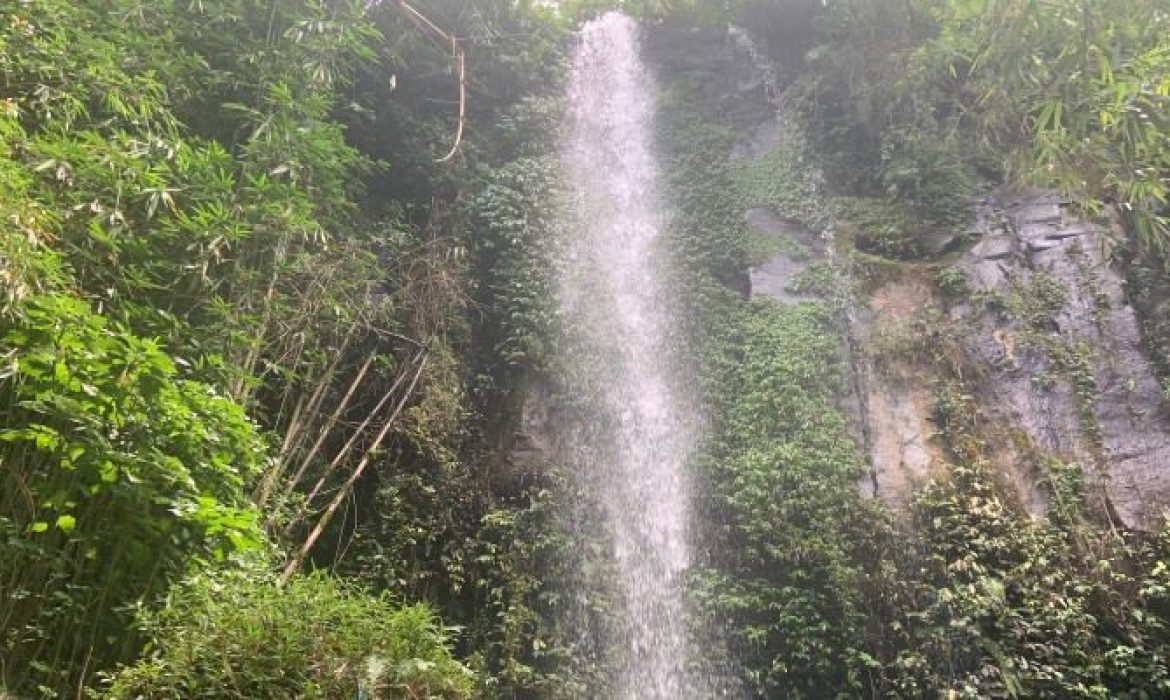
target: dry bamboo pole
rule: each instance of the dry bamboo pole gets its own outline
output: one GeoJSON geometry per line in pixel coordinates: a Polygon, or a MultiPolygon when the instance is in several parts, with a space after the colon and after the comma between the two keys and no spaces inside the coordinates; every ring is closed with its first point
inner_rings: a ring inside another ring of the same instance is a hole
{"type": "MultiPolygon", "coordinates": [[[[293,492],[302,479],[334,427],[349,404],[373,362],[375,357],[372,353],[366,360],[350,383],[345,394],[320,430],[317,438],[305,457],[301,459],[299,466],[291,478],[279,488],[282,496],[279,500],[283,501],[287,494],[293,492]]],[[[275,524],[276,513],[270,513],[265,527],[270,528],[275,524]]],[[[286,466],[281,465],[281,474],[286,466]]]]}
{"type": "Polygon", "coordinates": [[[336,494],[293,558],[285,568],[278,581],[283,585],[298,570],[340,506],[348,496],[357,480],[361,477],[392,428],[401,412],[409,402],[427,364],[428,357],[423,355],[410,384],[359,463],[336,494]]]}
{"type": "Polygon", "coordinates": [[[284,253],[283,244],[279,244],[274,252],[272,273],[264,297],[264,313],[260,327],[243,360],[240,364],[242,370],[231,391],[232,397],[242,406],[247,407],[250,399],[251,390],[247,385],[246,376],[254,376],[256,366],[261,354],[272,318],[271,309],[280,277],[280,268],[284,260],[284,253]]]}
{"type": "Polygon", "coordinates": [[[277,454],[276,463],[258,487],[254,499],[258,506],[264,507],[281,477],[287,468],[292,453],[301,442],[312,416],[318,414],[326,392],[330,386],[345,353],[358,322],[355,320],[348,330],[336,357],[316,383],[308,402],[298,401],[281,447],[277,454]],[[308,416],[301,422],[301,414],[308,416]]]}
{"type": "Polygon", "coordinates": [[[425,356],[425,350],[421,350],[405,367],[371,412],[366,417],[339,452],[335,455],[306,498],[305,502],[286,526],[282,534],[287,537],[295,526],[304,516],[305,512],[324,486],[331,474],[337,470],[342,462],[356,444],[359,439],[375,418],[392,399],[396,391],[409,375],[409,368],[425,356]]]}
{"type": "MultiPolygon", "coordinates": [[[[272,366],[283,366],[296,369],[306,350],[307,340],[304,331],[293,333],[289,323],[281,323],[274,335],[278,337],[295,337],[299,340],[295,344],[296,350],[290,353],[287,347],[283,348],[284,356],[273,358],[264,372],[270,372],[272,366]],[[286,361],[288,354],[292,355],[291,359],[286,361]]],[[[278,407],[272,422],[274,426],[281,425],[285,417],[289,404],[293,402],[293,411],[294,417],[300,415],[305,403],[305,392],[292,390],[297,385],[293,382],[283,381],[278,407]]],[[[307,377],[305,383],[309,383],[307,377]]]]}
{"type": "Polygon", "coordinates": [[[300,465],[286,487],[289,491],[298,485],[335,425],[340,419],[372,365],[376,355],[370,353],[350,383],[346,392],[320,430],[317,438],[307,454],[302,459],[300,465]]]}

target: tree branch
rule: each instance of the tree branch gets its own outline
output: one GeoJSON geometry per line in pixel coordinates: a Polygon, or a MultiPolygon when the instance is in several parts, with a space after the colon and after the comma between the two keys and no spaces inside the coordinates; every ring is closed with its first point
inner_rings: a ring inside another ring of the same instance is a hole
{"type": "Polygon", "coordinates": [[[462,143],[466,119],[467,88],[466,73],[466,53],[459,39],[442,30],[404,0],[396,0],[396,4],[419,29],[438,46],[445,50],[450,47],[453,62],[458,72],[459,86],[459,108],[458,121],[453,146],[448,154],[434,162],[441,163],[451,160],[459,151],[462,143]]]}

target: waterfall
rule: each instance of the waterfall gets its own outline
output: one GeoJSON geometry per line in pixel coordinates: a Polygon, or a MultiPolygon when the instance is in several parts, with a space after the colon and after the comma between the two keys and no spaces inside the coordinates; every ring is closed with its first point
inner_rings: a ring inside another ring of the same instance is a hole
{"type": "Polygon", "coordinates": [[[660,176],[653,151],[655,99],[653,81],[640,56],[639,29],[634,19],[612,12],[585,25],[576,48],[568,90],[568,110],[561,149],[571,201],[569,249],[560,274],[558,299],[564,326],[579,338],[572,351],[564,350],[560,361],[575,383],[588,389],[594,415],[588,456],[575,458],[584,487],[600,504],[613,545],[614,589],[620,599],[620,629],[609,642],[620,667],[611,671],[620,697],[642,700],[675,700],[703,696],[687,673],[693,657],[688,648],[684,580],[689,564],[689,496],[685,467],[699,431],[694,401],[674,370],[672,344],[676,334],[665,286],[660,238],[669,220],[659,190],[660,176]]]}

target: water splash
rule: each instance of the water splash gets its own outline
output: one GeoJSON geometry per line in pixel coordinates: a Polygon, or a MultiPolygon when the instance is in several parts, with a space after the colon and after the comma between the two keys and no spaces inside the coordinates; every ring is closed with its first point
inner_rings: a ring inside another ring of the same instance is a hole
{"type": "Polygon", "coordinates": [[[641,58],[638,25],[626,15],[609,13],[585,25],[575,52],[568,92],[569,107],[561,150],[573,207],[570,249],[560,276],[559,299],[565,327],[578,338],[571,357],[560,358],[573,381],[591,393],[594,415],[592,454],[578,465],[587,490],[601,502],[613,544],[622,625],[613,642],[622,667],[615,670],[615,684],[622,697],[641,700],[678,700],[702,695],[686,674],[691,658],[682,585],[691,560],[688,544],[689,498],[685,467],[699,429],[691,400],[672,371],[672,337],[676,334],[664,289],[659,238],[668,221],[658,188],[660,177],[653,151],[655,98],[653,81],[641,58]]]}

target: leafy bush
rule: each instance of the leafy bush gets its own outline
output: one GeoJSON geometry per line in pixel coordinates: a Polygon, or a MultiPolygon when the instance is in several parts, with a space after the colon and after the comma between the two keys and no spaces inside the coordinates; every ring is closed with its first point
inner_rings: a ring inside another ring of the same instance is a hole
{"type": "Polygon", "coordinates": [[[865,620],[862,589],[868,576],[860,564],[882,520],[858,495],[856,485],[863,472],[863,459],[847,432],[846,419],[833,400],[843,381],[836,361],[840,339],[833,333],[833,312],[826,304],[810,303],[787,307],[757,302],[742,316],[741,366],[722,381],[727,398],[720,435],[711,448],[709,471],[712,504],[719,510],[724,530],[713,538],[711,569],[702,573],[697,592],[712,616],[728,627],[736,660],[744,665],[751,685],[769,696],[800,698],[830,697],[833,691],[856,687],[852,669],[865,620]]]}
{"type": "Polygon", "coordinates": [[[1052,698],[1155,698],[1170,694],[1170,668],[1166,666],[1165,581],[1165,541],[1097,537],[1077,518],[1080,473],[1074,465],[1052,465],[1051,486],[1058,500],[1052,524],[1022,520],[996,492],[992,475],[983,467],[955,466],[950,482],[931,484],[920,494],[915,507],[917,530],[904,551],[898,582],[889,595],[897,614],[890,622],[884,644],[895,651],[882,679],[898,697],[941,696],[968,698],[1005,697],[1052,698]]]}
{"type": "Polygon", "coordinates": [[[469,698],[472,674],[453,658],[448,647],[448,633],[425,605],[397,607],[385,597],[373,597],[321,573],[295,577],[280,588],[268,574],[240,572],[226,575],[198,575],[173,590],[163,610],[143,617],[143,627],[154,651],[149,657],[113,676],[107,699],[181,700],[230,697],[256,699],[445,698],[469,698]]]}
{"type": "Polygon", "coordinates": [[[907,209],[923,230],[954,228],[965,224],[971,216],[968,198],[974,191],[976,182],[971,156],[963,152],[960,143],[931,127],[892,129],[883,143],[881,181],[888,197],[907,209]]]}
{"type": "Polygon", "coordinates": [[[230,552],[255,548],[264,541],[244,488],[263,463],[264,443],[238,406],[199,383],[180,380],[175,363],[154,342],[137,337],[92,312],[83,301],[61,294],[28,297],[2,325],[0,379],[0,564],[0,617],[6,622],[1,640],[3,678],[16,690],[31,690],[36,681],[55,689],[103,663],[125,657],[136,649],[132,635],[125,634],[126,607],[160,593],[170,575],[186,567],[189,556],[221,560],[230,552]]]}

